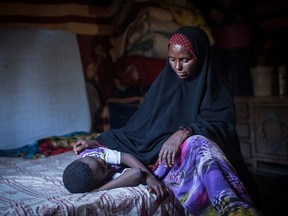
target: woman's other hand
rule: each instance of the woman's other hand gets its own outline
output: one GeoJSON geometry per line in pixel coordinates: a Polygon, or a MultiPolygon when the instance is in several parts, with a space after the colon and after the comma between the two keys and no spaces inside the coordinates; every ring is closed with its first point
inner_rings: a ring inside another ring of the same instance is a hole
{"type": "Polygon", "coordinates": [[[178,130],[164,143],[160,151],[159,156],[159,164],[164,163],[166,167],[172,167],[174,164],[180,152],[180,147],[182,144],[188,137],[186,132],[182,130],[178,130]]]}
{"type": "Polygon", "coordinates": [[[80,140],[76,142],[73,146],[74,153],[78,156],[80,153],[86,149],[90,149],[98,147],[97,142],[93,140],[80,140]]]}

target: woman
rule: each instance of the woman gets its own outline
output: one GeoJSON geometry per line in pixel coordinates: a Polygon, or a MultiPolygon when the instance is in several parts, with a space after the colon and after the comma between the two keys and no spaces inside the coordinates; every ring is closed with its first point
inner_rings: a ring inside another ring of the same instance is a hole
{"type": "MultiPolygon", "coordinates": [[[[181,148],[186,149],[185,153],[194,154],[190,157],[186,157],[185,163],[192,167],[198,164],[196,152],[201,148],[195,141],[194,135],[200,135],[200,143],[207,143],[207,147],[217,144],[222,150],[235,169],[240,179],[249,191],[250,197],[257,193],[256,186],[245,164],[241,154],[239,140],[235,128],[235,116],[234,101],[222,70],[212,54],[208,38],[204,31],[197,27],[187,26],[180,28],[170,37],[168,47],[168,60],[163,70],[151,86],[145,98],[144,102],[124,127],[104,132],[96,139],[97,142],[111,149],[129,153],[133,155],[146,165],[153,164],[158,159],[159,163],[163,163],[168,167],[173,169],[167,171],[164,175],[169,175],[169,172],[173,170],[174,164],[178,163],[184,154],[181,148]],[[187,146],[193,149],[193,151],[188,151],[187,146]]],[[[86,147],[78,145],[79,152],[86,147]]],[[[182,199],[181,194],[175,196],[180,200],[182,199]]],[[[199,141],[199,136],[195,138],[199,141]]],[[[186,207],[193,204],[189,203],[186,207]]],[[[225,160],[224,154],[222,159],[225,160]]]]}

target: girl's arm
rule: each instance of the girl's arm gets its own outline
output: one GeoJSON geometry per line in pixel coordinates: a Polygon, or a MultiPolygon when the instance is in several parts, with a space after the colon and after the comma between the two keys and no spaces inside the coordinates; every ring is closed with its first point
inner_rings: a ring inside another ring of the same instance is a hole
{"type": "Polygon", "coordinates": [[[155,191],[154,192],[158,195],[156,196],[160,199],[164,199],[168,192],[167,188],[149,171],[145,165],[132,155],[127,153],[121,153],[121,163],[126,165],[132,168],[140,168],[145,175],[145,179],[148,186],[149,192],[155,191]]]}
{"type": "Polygon", "coordinates": [[[140,168],[131,168],[126,171],[121,175],[98,188],[92,191],[92,192],[97,191],[107,190],[122,187],[128,187],[137,186],[140,182],[143,177],[143,174],[140,168]]]}

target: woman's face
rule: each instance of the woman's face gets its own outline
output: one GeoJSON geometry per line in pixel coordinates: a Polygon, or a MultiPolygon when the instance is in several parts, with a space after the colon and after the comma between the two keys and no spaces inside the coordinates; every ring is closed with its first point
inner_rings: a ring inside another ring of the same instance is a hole
{"type": "Polygon", "coordinates": [[[170,45],[168,50],[168,54],[169,62],[172,68],[181,80],[182,79],[186,79],[192,76],[192,75],[195,71],[197,62],[196,59],[197,58],[191,54],[193,53],[191,53],[182,46],[180,45],[170,45]]]}

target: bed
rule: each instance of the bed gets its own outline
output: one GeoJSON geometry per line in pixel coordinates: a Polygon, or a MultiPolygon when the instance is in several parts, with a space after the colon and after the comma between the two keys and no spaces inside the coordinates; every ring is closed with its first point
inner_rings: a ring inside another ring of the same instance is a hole
{"type": "Polygon", "coordinates": [[[136,187],[128,187],[93,193],[72,194],[63,187],[62,174],[66,166],[75,159],[71,146],[72,142],[62,142],[69,139],[73,133],[82,133],[87,135],[91,134],[91,107],[97,107],[97,102],[89,102],[89,93],[82,69],[79,51],[77,44],[76,36],[72,33],[58,30],[30,29],[1,29],[0,36],[0,84],[1,88],[0,95],[0,200],[0,215],[134,215],[185,215],[186,213],[180,203],[174,197],[172,193],[163,202],[158,202],[155,195],[148,192],[144,184],[136,187]],[[62,145],[56,146],[47,143],[53,138],[58,140],[60,136],[62,145]]]}
{"type": "Polygon", "coordinates": [[[185,213],[180,203],[176,200],[172,194],[160,203],[156,199],[155,195],[149,193],[144,185],[140,185],[136,187],[132,187],[120,188],[106,191],[80,194],[72,194],[65,189],[62,182],[62,175],[64,168],[76,158],[71,150],[64,153],[37,159],[30,159],[2,157],[0,159],[0,215],[102,215],[180,215],[184,215],[185,213]]]}

